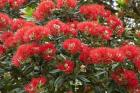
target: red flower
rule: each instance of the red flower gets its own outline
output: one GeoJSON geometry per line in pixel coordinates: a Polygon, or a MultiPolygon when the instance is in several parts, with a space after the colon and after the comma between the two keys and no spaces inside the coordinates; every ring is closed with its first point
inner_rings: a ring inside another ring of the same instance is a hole
{"type": "Polygon", "coordinates": [[[104,47],[99,47],[101,48],[96,48],[91,50],[90,52],[90,56],[92,60],[93,65],[94,64],[96,64],[99,63],[97,64],[101,63],[105,64],[108,63],[112,63],[114,55],[113,53],[113,49],[104,47]]]}
{"type": "Polygon", "coordinates": [[[78,23],[77,29],[81,31],[81,32],[88,33],[88,35],[91,31],[92,33],[94,29],[94,23],[92,22],[82,22],[78,23]]]}
{"type": "Polygon", "coordinates": [[[64,25],[63,26],[61,30],[63,31],[65,35],[71,35],[76,37],[78,34],[77,27],[77,23],[75,22],[70,22],[72,23],[68,23],[64,25]]]}
{"type": "Polygon", "coordinates": [[[0,56],[4,54],[6,50],[3,46],[4,45],[0,45],[0,56]]]}
{"type": "Polygon", "coordinates": [[[64,0],[57,0],[57,8],[59,8],[63,7],[64,3],[64,0]]]}
{"type": "Polygon", "coordinates": [[[25,86],[25,91],[28,93],[37,93],[37,90],[39,90],[38,87],[39,89],[41,85],[41,87],[44,86],[46,84],[47,80],[45,77],[42,76],[37,78],[32,78],[31,82],[26,85],[25,86]]]}
{"type": "Polygon", "coordinates": [[[16,40],[20,43],[23,43],[24,41],[24,36],[27,31],[33,27],[23,27],[21,28],[16,31],[14,36],[16,40]]]}
{"type": "Polygon", "coordinates": [[[109,16],[107,19],[107,21],[109,25],[112,30],[117,30],[116,34],[119,36],[121,36],[125,30],[123,24],[121,20],[115,16],[109,16]]]}
{"type": "Polygon", "coordinates": [[[69,7],[74,8],[75,8],[77,4],[77,0],[66,0],[69,7]]]}
{"type": "Polygon", "coordinates": [[[12,32],[13,31],[15,31],[23,26],[26,22],[25,20],[21,19],[13,19],[11,25],[12,32]]]}
{"type": "Polygon", "coordinates": [[[113,32],[110,28],[103,26],[101,30],[101,37],[106,40],[110,40],[113,33],[113,32]]]}
{"type": "Polygon", "coordinates": [[[140,54],[134,58],[133,62],[135,66],[139,71],[140,69],[140,54]]]}
{"type": "Polygon", "coordinates": [[[51,1],[47,1],[49,0],[45,1],[44,1],[39,4],[36,9],[33,15],[34,15],[34,17],[38,20],[42,20],[47,16],[49,15],[52,9],[54,9],[55,6],[53,2],[51,1]]]}
{"type": "Polygon", "coordinates": [[[112,73],[112,79],[119,85],[127,85],[128,88],[131,89],[137,88],[138,84],[138,79],[135,72],[131,71],[132,70],[122,69],[117,69],[116,71],[112,73]]]}
{"type": "Polygon", "coordinates": [[[32,27],[32,28],[27,30],[24,34],[23,38],[24,42],[37,41],[38,41],[44,38],[44,37],[48,37],[49,33],[49,31],[46,27],[38,26],[34,26],[36,27],[32,27]]]}
{"type": "Polygon", "coordinates": [[[26,0],[8,0],[8,2],[10,5],[12,9],[17,9],[24,5],[26,2],[26,0]]]}
{"type": "Polygon", "coordinates": [[[16,31],[21,28],[24,27],[31,27],[35,26],[35,23],[28,21],[26,21],[22,19],[13,19],[11,23],[11,27],[12,31],[16,31]]]}
{"type": "Polygon", "coordinates": [[[5,42],[6,39],[13,36],[14,35],[13,32],[9,31],[10,32],[3,32],[0,36],[0,40],[3,42],[5,42]]]}
{"type": "Polygon", "coordinates": [[[138,79],[135,72],[129,70],[125,70],[124,73],[124,75],[127,81],[128,87],[129,88],[133,89],[137,87],[138,85],[138,79]]]}
{"type": "Polygon", "coordinates": [[[88,5],[84,5],[80,7],[80,13],[86,15],[86,17],[91,18],[96,20],[99,15],[103,15],[104,11],[105,11],[104,6],[96,4],[92,4],[88,5]]]}
{"type": "Polygon", "coordinates": [[[76,53],[80,52],[81,48],[81,41],[79,39],[73,38],[72,39],[68,39],[63,42],[63,49],[64,49],[70,53],[72,54],[76,54],[76,53]]]}
{"type": "Polygon", "coordinates": [[[74,62],[70,61],[71,60],[67,60],[65,61],[63,62],[65,63],[57,65],[57,69],[66,73],[67,74],[69,74],[73,72],[74,68],[74,62]]]}
{"type": "Polygon", "coordinates": [[[0,9],[5,7],[7,2],[7,0],[0,0],[0,9]]]}
{"type": "Polygon", "coordinates": [[[0,30],[7,30],[10,24],[11,20],[8,15],[4,14],[5,13],[0,13],[0,30]]]}
{"type": "Polygon", "coordinates": [[[91,64],[92,62],[92,61],[90,57],[90,52],[91,48],[87,46],[82,44],[82,48],[81,46],[82,50],[81,54],[80,52],[79,60],[85,63],[86,64],[91,64]]]}
{"type": "Polygon", "coordinates": [[[115,16],[109,16],[111,17],[107,18],[108,23],[113,30],[116,29],[117,26],[123,26],[123,24],[120,19],[115,16]]]}
{"type": "Polygon", "coordinates": [[[128,59],[132,60],[137,56],[139,55],[139,50],[137,46],[130,45],[126,45],[124,46],[123,46],[120,48],[126,56],[128,59]]]}
{"type": "Polygon", "coordinates": [[[114,54],[113,60],[116,62],[124,62],[126,58],[125,54],[123,53],[124,52],[119,49],[115,49],[113,50],[114,54]]]}
{"type": "Polygon", "coordinates": [[[51,35],[55,35],[54,36],[58,35],[62,33],[61,30],[63,26],[64,28],[64,23],[61,21],[57,19],[54,19],[50,21],[46,24],[46,27],[50,29],[51,35]]]}
{"type": "Polygon", "coordinates": [[[14,55],[12,59],[12,64],[17,67],[19,67],[22,62],[23,62],[28,58],[34,55],[39,53],[40,51],[39,46],[35,44],[30,44],[32,45],[28,44],[24,44],[20,46],[19,47],[14,55]]]}
{"type": "Polygon", "coordinates": [[[4,45],[6,48],[15,47],[18,42],[18,40],[13,36],[8,37],[4,42],[4,45]]]}
{"type": "Polygon", "coordinates": [[[54,44],[50,43],[47,43],[40,46],[40,51],[43,57],[46,61],[50,61],[55,57],[56,49],[54,44]]]}
{"type": "Polygon", "coordinates": [[[57,0],[57,8],[60,8],[65,6],[66,4],[68,7],[75,8],[77,4],[77,0],[57,0]]]}

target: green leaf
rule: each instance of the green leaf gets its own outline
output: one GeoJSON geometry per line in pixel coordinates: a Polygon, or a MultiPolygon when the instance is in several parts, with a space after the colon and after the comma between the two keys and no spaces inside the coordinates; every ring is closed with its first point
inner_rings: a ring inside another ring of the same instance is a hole
{"type": "Polygon", "coordinates": [[[83,81],[83,82],[88,83],[91,81],[89,80],[83,75],[79,75],[78,78],[83,81]]]}
{"type": "Polygon", "coordinates": [[[60,72],[60,70],[56,69],[51,71],[48,73],[54,74],[60,72]]]}
{"type": "Polygon", "coordinates": [[[60,76],[55,80],[54,84],[55,88],[55,92],[59,90],[57,89],[62,85],[64,81],[64,77],[60,76]]]}

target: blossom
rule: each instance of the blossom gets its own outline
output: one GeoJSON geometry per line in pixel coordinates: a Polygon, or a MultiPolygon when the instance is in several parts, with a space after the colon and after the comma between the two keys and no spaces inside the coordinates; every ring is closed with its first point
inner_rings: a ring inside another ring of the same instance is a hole
{"type": "Polygon", "coordinates": [[[76,22],[70,22],[63,25],[62,24],[62,29],[61,29],[65,36],[66,35],[71,35],[76,37],[78,34],[77,26],[78,22],[74,21],[76,22]]]}
{"type": "Polygon", "coordinates": [[[72,39],[68,39],[63,42],[63,49],[72,54],[76,54],[76,53],[80,52],[81,48],[81,41],[79,39],[75,38],[70,38],[72,39]]]}
{"type": "Polygon", "coordinates": [[[39,54],[39,50],[40,52],[39,48],[40,49],[38,45],[34,44],[22,44],[24,45],[20,45],[16,52],[13,56],[12,60],[12,64],[17,67],[18,67],[22,64],[21,63],[25,61],[30,57],[34,55],[39,54]]]}
{"type": "Polygon", "coordinates": [[[24,33],[23,38],[24,42],[37,41],[38,41],[44,38],[44,37],[48,37],[49,35],[49,31],[46,27],[40,26],[36,26],[34,27],[33,27],[29,29],[24,33]]]}
{"type": "Polygon", "coordinates": [[[131,71],[132,70],[122,69],[117,69],[116,71],[112,73],[112,79],[119,85],[128,85],[126,86],[130,89],[133,89],[137,87],[138,85],[138,79],[135,72],[131,71]]]}
{"type": "Polygon", "coordinates": [[[15,31],[21,27],[22,27],[22,26],[25,22],[25,20],[21,19],[13,19],[11,24],[11,28],[14,32],[15,31]]]}
{"type": "Polygon", "coordinates": [[[8,0],[8,2],[10,5],[12,9],[18,9],[26,3],[26,0],[8,0]]]}
{"type": "Polygon", "coordinates": [[[50,31],[51,35],[55,35],[54,36],[61,34],[59,33],[63,33],[61,31],[62,27],[64,27],[64,23],[58,19],[54,19],[50,21],[46,24],[46,27],[51,30],[50,31]]]}
{"type": "Polygon", "coordinates": [[[17,45],[18,41],[14,36],[12,36],[8,37],[6,40],[5,38],[4,45],[6,48],[15,47],[17,45]]]}
{"type": "Polygon", "coordinates": [[[131,45],[127,45],[123,46],[120,48],[128,59],[132,60],[137,56],[139,55],[139,50],[137,46],[131,45]]]}
{"type": "Polygon", "coordinates": [[[25,85],[25,91],[28,93],[36,93],[40,90],[38,89],[42,87],[47,83],[47,79],[43,76],[41,76],[37,78],[32,78],[31,82],[29,82],[29,83],[25,85]]]}
{"type": "Polygon", "coordinates": [[[127,81],[128,87],[128,88],[132,88],[132,89],[137,87],[138,85],[138,79],[135,72],[129,70],[125,70],[124,73],[124,75],[127,81]]]}
{"type": "Polygon", "coordinates": [[[111,15],[113,16],[109,16],[107,19],[107,23],[108,23],[110,28],[113,30],[117,30],[116,33],[118,36],[121,36],[125,30],[123,24],[121,20],[115,16],[111,15]]]}
{"type": "Polygon", "coordinates": [[[14,35],[12,31],[7,31],[9,32],[3,32],[0,36],[0,41],[5,42],[6,39],[10,37],[14,36],[14,35]]]}
{"type": "Polygon", "coordinates": [[[37,7],[34,13],[33,12],[34,17],[38,20],[42,20],[47,16],[49,15],[52,9],[54,9],[55,6],[53,2],[51,1],[47,1],[49,0],[45,1],[42,1],[37,7]]]}
{"type": "Polygon", "coordinates": [[[32,27],[36,25],[34,23],[29,21],[29,22],[26,21],[22,19],[13,19],[11,23],[11,29],[12,31],[16,31],[21,28],[24,27],[32,27]]]}
{"type": "Polygon", "coordinates": [[[82,22],[80,23],[79,21],[77,28],[78,30],[85,33],[93,36],[100,37],[105,40],[110,40],[113,34],[113,32],[109,27],[101,25],[96,22],[91,22],[93,21],[89,22],[82,22]]]}
{"type": "Polygon", "coordinates": [[[77,0],[66,0],[69,7],[74,8],[75,8],[77,4],[77,0]]]}
{"type": "Polygon", "coordinates": [[[85,63],[86,64],[91,64],[92,62],[91,58],[90,57],[90,50],[92,50],[92,48],[91,48],[86,45],[82,44],[81,48],[83,49],[81,49],[82,51],[80,54],[79,59],[80,61],[85,63]]]}
{"type": "Polygon", "coordinates": [[[97,26],[96,28],[96,32],[100,34],[97,36],[99,36],[104,39],[106,40],[110,40],[112,35],[113,35],[113,31],[109,28],[105,26],[97,26]],[[98,28],[97,29],[97,27],[98,27],[98,28]]]}
{"type": "Polygon", "coordinates": [[[65,6],[66,4],[68,7],[75,8],[77,4],[77,0],[57,0],[57,8],[61,8],[65,6]]]}
{"type": "Polygon", "coordinates": [[[24,38],[26,32],[33,27],[23,27],[21,28],[20,28],[16,31],[14,36],[18,43],[23,43],[24,41],[25,36],[24,38]]]}
{"type": "Polygon", "coordinates": [[[0,45],[0,56],[4,54],[6,50],[3,45],[0,45]]]}
{"type": "Polygon", "coordinates": [[[96,20],[99,15],[103,15],[103,14],[105,10],[103,5],[94,4],[90,4],[88,5],[84,5],[80,7],[80,13],[86,15],[86,17],[91,18],[96,20]]]}
{"type": "Polygon", "coordinates": [[[7,0],[0,0],[0,9],[5,7],[7,2],[7,0]]]}
{"type": "Polygon", "coordinates": [[[88,34],[94,30],[94,23],[92,22],[79,22],[77,28],[79,31],[86,33],[88,33],[88,34]]]}
{"type": "Polygon", "coordinates": [[[63,6],[64,2],[64,0],[57,0],[57,8],[61,8],[63,6]]]}
{"type": "Polygon", "coordinates": [[[104,47],[99,47],[101,48],[96,48],[91,50],[90,52],[90,56],[92,60],[92,61],[93,64],[97,64],[104,63],[102,64],[111,63],[113,62],[114,53],[113,55],[113,49],[104,47]]]}
{"type": "Polygon", "coordinates": [[[140,70],[140,54],[134,58],[133,61],[134,64],[137,69],[140,70]]]}
{"type": "Polygon", "coordinates": [[[42,56],[47,62],[50,61],[55,57],[56,51],[55,45],[52,43],[46,43],[40,46],[40,51],[42,55],[42,56]]]}
{"type": "Polygon", "coordinates": [[[3,13],[0,13],[0,30],[7,30],[10,25],[11,19],[9,16],[3,13]]]}
{"type": "Polygon", "coordinates": [[[59,64],[57,65],[57,69],[66,73],[67,74],[69,74],[73,72],[74,68],[74,62],[73,62],[69,60],[65,60],[63,64],[59,64]]]}
{"type": "Polygon", "coordinates": [[[113,61],[118,62],[124,62],[126,58],[126,57],[122,50],[116,48],[116,49],[113,50],[114,54],[113,59],[113,61]]]}

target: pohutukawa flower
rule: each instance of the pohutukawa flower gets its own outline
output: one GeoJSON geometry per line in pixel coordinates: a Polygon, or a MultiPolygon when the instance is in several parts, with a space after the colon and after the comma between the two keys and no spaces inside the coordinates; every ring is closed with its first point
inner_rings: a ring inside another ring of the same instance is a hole
{"type": "Polygon", "coordinates": [[[32,28],[27,30],[24,34],[23,38],[24,42],[38,41],[42,40],[44,37],[48,37],[49,35],[49,30],[45,27],[40,26],[36,26],[32,28]]]}
{"type": "Polygon", "coordinates": [[[8,0],[7,2],[9,3],[12,9],[18,9],[22,6],[28,1],[24,0],[8,0]]]}
{"type": "Polygon", "coordinates": [[[6,39],[15,35],[13,33],[12,31],[7,31],[9,32],[3,32],[0,36],[0,40],[1,42],[5,42],[6,39]]]}
{"type": "Polygon", "coordinates": [[[64,33],[60,30],[62,30],[62,26],[63,28],[65,24],[61,21],[57,19],[52,19],[54,20],[49,21],[46,25],[47,28],[51,30],[50,31],[51,35],[52,35],[56,36],[62,34],[60,33],[64,33]]]}
{"type": "Polygon", "coordinates": [[[63,42],[63,46],[64,50],[65,50],[70,53],[72,54],[76,54],[76,53],[80,52],[81,48],[81,41],[80,40],[75,38],[70,38],[72,39],[68,39],[63,42]]]}
{"type": "Polygon", "coordinates": [[[41,53],[43,58],[45,58],[43,59],[47,61],[46,62],[50,61],[55,57],[56,51],[55,45],[52,43],[47,43],[40,46],[40,53],[41,53]]]}
{"type": "Polygon", "coordinates": [[[11,19],[9,16],[3,13],[0,13],[0,30],[7,30],[10,25],[11,19]]]}
{"type": "Polygon", "coordinates": [[[0,45],[0,56],[4,54],[6,50],[3,45],[0,45]]]}
{"type": "Polygon", "coordinates": [[[34,44],[24,44],[20,46],[19,47],[14,55],[12,59],[12,64],[17,67],[18,67],[25,61],[30,57],[32,56],[40,53],[40,49],[38,45],[34,44]]]}
{"type": "Polygon", "coordinates": [[[64,72],[64,73],[69,74],[73,72],[74,68],[74,62],[73,62],[69,60],[65,60],[63,64],[59,64],[57,65],[57,69],[64,72]]]}
{"type": "Polygon", "coordinates": [[[57,0],[57,8],[61,8],[65,6],[72,7],[70,8],[75,8],[77,4],[77,0],[57,0]]]}
{"type": "Polygon", "coordinates": [[[65,35],[74,36],[75,38],[78,34],[78,31],[77,26],[78,22],[69,22],[69,23],[62,25],[62,29],[61,29],[64,34],[65,35]]]}
{"type": "Polygon", "coordinates": [[[122,69],[117,69],[116,71],[112,73],[112,79],[119,85],[127,85],[129,89],[134,89],[138,87],[138,79],[135,72],[131,71],[132,70],[122,69]]]}
{"type": "Polygon", "coordinates": [[[25,91],[28,93],[37,93],[41,92],[41,91],[40,87],[41,89],[44,85],[45,87],[46,82],[47,84],[47,79],[43,76],[36,78],[32,78],[31,82],[25,85],[25,91]]]}
{"type": "Polygon", "coordinates": [[[12,20],[11,24],[11,28],[14,32],[15,31],[23,26],[23,25],[26,21],[22,19],[15,19],[13,20],[12,20]]]}
{"type": "Polygon", "coordinates": [[[39,4],[35,11],[33,15],[34,15],[34,17],[38,20],[42,20],[50,14],[51,10],[55,8],[54,2],[50,1],[46,0],[48,1],[44,1],[39,4]]]}
{"type": "Polygon", "coordinates": [[[128,59],[132,60],[137,56],[139,55],[139,51],[140,51],[138,47],[136,46],[130,45],[126,45],[124,46],[123,46],[120,48],[126,56],[128,59]]]}
{"type": "Polygon", "coordinates": [[[82,51],[80,54],[79,59],[80,61],[85,63],[86,64],[91,64],[92,63],[92,59],[90,58],[90,54],[91,48],[87,46],[82,44],[81,48],[83,49],[81,49],[82,51]]]}
{"type": "Polygon", "coordinates": [[[6,6],[7,0],[0,0],[0,9],[4,8],[6,6]]]}

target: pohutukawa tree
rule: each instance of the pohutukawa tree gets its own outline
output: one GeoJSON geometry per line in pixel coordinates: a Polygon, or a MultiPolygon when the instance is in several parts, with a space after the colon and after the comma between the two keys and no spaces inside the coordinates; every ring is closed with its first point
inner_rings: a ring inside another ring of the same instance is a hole
{"type": "Polygon", "coordinates": [[[0,3],[0,58],[0,89],[2,93],[25,93],[23,92],[32,93],[140,93],[139,77],[140,63],[140,48],[135,44],[130,43],[126,41],[124,37],[125,33],[125,28],[122,21],[109,10],[108,11],[104,5],[92,4],[86,4],[84,0],[32,0],[34,1],[26,0],[1,0],[0,3]]]}

